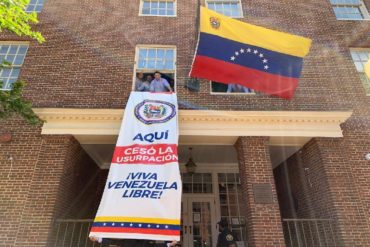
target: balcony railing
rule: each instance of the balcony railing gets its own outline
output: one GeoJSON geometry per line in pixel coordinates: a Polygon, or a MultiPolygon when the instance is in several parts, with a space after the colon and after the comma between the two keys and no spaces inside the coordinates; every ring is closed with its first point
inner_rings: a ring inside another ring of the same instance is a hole
{"type": "MultiPolygon", "coordinates": [[[[335,233],[334,225],[335,221],[330,219],[283,219],[283,225],[285,241],[287,247],[334,247],[339,246],[338,240],[335,233]]],[[[88,236],[93,219],[58,219],[56,223],[54,243],[54,247],[99,247],[104,245],[90,241],[88,236]]]]}
{"type": "MultiPolygon", "coordinates": [[[[89,238],[89,234],[91,226],[93,222],[93,219],[57,219],[55,227],[55,233],[52,246],[57,247],[102,247],[100,246],[107,247],[111,247],[116,246],[111,244],[100,244],[96,242],[92,242],[89,238]]],[[[163,243],[157,243],[154,241],[148,243],[148,247],[154,247],[163,246],[163,243]]]]}
{"type": "Polygon", "coordinates": [[[338,246],[338,240],[335,233],[334,224],[335,221],[331,219],[283,219],[283,225],[285,241],[287,247],[334,247],[338,246]]]}
{"type": "Polygon", "coordinates": [[[89,233],[91,225],[93,221],[92,219],[57,219],[56,222],[56,232],[54,246],[57,247],[94,247],[103,246],[100,244],[89,240],[89,233]]]}

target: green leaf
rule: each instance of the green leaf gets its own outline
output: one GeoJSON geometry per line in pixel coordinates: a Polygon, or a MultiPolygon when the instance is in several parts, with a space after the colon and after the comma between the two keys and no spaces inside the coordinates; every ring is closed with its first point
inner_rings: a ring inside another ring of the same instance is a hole
{"type": "Polygon", "coordinates": [[[37,14],[34,12],[28,14],[25,10],[30,0],[0,0],[0,32],[3,30],[8,30],[20,36],[27,36],[38,41],[39,43],[43,43],[45,40],[41,33],[32,30],[31,24],[38,24],[37,14]]]}
{"type": "MultiPolygon", "coordinates": [[[[16,114],[20,115],[23,118],[30,124],[35,125],[45,122],[39,118],[32,110],[32,103],[23,99],[22,94],[23,89],[27,84],[23,81],[18,81],[13,84],[13,89],[8,91],[4,91],[0,90],[0,119],[5,119],[10,117],[16,114]]],[[[2,82],[0,82],[0,89],[2,86],[2,82]]]]}

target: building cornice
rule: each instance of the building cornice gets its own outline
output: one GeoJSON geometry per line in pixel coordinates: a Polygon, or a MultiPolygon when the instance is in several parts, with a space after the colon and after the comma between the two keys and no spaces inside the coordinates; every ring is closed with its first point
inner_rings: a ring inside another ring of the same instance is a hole
{"type": "MultiPolygon", "coordinates": [[[[221,136],[229,137],[236,136],[259,136],[282,137],[341,137],[342,135],[340,124],[344,122],[351,116],[352,112],[348,111],[327,112],[309,111],[225,111],[185,110],[180,110],[179,114],[180,136],[208,136],[212,137],[221,136]]],[[[47,120],[42,129],[42,134],[62,134],[100,136],[117,136],[120,128],[124,110],[120,109],[79,109],[57,108],[35,108],[34,110],[42,119],[47,120]]]]}

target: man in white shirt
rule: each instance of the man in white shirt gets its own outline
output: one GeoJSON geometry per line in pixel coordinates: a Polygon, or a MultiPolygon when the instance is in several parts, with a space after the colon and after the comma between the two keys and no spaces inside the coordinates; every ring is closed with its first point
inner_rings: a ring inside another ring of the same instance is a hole
{"type": "Polygon", "coordinates": [[[161,73],[157,71],[154,74],[155,79],[153,80],[152,81],[150,85],[150,92],[173,92],[173,91],[169,83],[166,79],[162,78],[161,77],[161,73]]]}
{"type": "Polygon", "coordinates": [[[150,90],[150,87],[149,82],[143,80],[144,76],[144,74],[142,73],[137,73],[135,84],[135,91],[137,91],[146,92],[150,90]]]}

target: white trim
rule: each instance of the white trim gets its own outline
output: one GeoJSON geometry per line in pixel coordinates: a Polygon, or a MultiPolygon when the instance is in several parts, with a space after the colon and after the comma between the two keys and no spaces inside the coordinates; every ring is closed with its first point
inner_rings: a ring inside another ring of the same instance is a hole
{"type": "MultiPolygon", "coordinates": [[[[369,87],[370,87],[370,79],[368,79],[366,75],[364,70],[358,70],[357,68],[357,64],[361,64],[362,68],[364,68],[367,62],[368,63],[370,60],[370,48],[350,48],[349,50],[351,59],[352,59],[353,64],[359,76],[366,91],[367,92],[369,87]],[[357,53],[367,53],[367,57],[368,57],[367,61],[360,58],[361,59],[354,59],[353,56],[356,52],[358,57],[359,54],[357,53]]],[[[368,97],[370,94],[370,93],[365,93],[368,97]]]]}
{"type": "Polygon", "coordinates": [[[0,41],[0,45],[4,44],[5,45],[23,45],[21,44],[29,46],[30,42],[26,41],[0,41]]]}
{"type": "MultiPolygon", "coordinates": [[[[17,50],[15,54],[14,53],[14,58],[11,64],[7,67],[1,68],[0,71],[1,73],[3,69],[11,69],[11,70],[10,74],[13,70],[14,69],[18,69],[19,71],[18,75],[15,81],[16,82],[19,78],[21,71],[22,65],[23,67],[24,60],[26,57],[29,47],[29,42],[17,41],[4,41],[6,42],[0,41],[0,46],[7,46],[9,47],[13,46],[17,47],[17,50]],[[20,51],[19,50],[20,46],[26,47],[26,51],[25,49],[23,60],[21,64],[19,65],[13,63],[13,61],[15,61],[17,55],[19,55],[23,56],[23,54],[18,52],[20,51]]],[[[10,91],[13,89],[11,88],[4,88],[3,89],[4,85],[1,86],[0,91],[10,91]]],[[[11,77],[9,74],[9,77],[3,77],[7,80],[9,80],[11,78],[15,79],[14,78],[16,77],[11,77]]],[[[8,83],[7,83],[3,82],[6,85],[13,85],[8,83]]],[[[8,54],[9,55],[8,51],[5,55],[5,58],[8,54]]],[[[1,62],[3,62],[4,61],[0,61],[1,62]]]]}
{"type": "Polygon", "coordinates": [[[44,8],[45,2],[46,0],[42,3],[40,3],[40,0],[36,0],[36,2],[35,3],[31,3],[32,0],[30,0],[28,4],[26,5],[25,12],[28,13],[33,13],[33,12],[37,13],[41,13],[43,8],[44,8]],[[33,6],[33,10],[31,11],[27,11],[27,8],[31,5],[33,6]],[[41,6],[41,10],[37,11],[34,9],[38,6],[41,6]]]}
{"type": "Polygon", "coordinates": [[[365,4],[363,0],[360,0],[361,2],[360,10],[363,15],[365,21],[366,20],[370,20],[370,15],[368,10],[367,9],[365,4]]]}
{"type": "Polygon", "coordinates": [[[364,68],[366,64],[369,60],[370,62],[370,48],[349,48],[350,54],[351,60],[352,58],[353,63],[355,66],[357,72],[360,73],[364,73],[364,71],[359,71],[357,68],[356,63],[361,63],[361,64],[364,68]],[[358,55],[358,53],[367,53],[368,58],[367,61],[362,60],[361,58],[357,60],[353,58],[354,53],[355,54],[358,55]]]}
{"type": "MultiPolygon", "coordinates": [[[[211,232],[212,246],[215,246],[217,241],[217,237],[218,235],[217,231],[214,227],[216,224],[217,220],[216,216],[217,206],[215,203],[215,197],[217,197],[213,194],[208,195],[202,194],[198,195],[194,194],[183,194],[182,201],[182,205],[185,210],[185,215],[182,215],[183,219],[183,224],[187,224],[187,226],[191,226],[194,230],[193,214],[192,207],[193,202],[204,202],[209,203],[210,207],[210,212],[211,218],[210,216],[211,232]]],[[[189,233],[184,236],[183,237],[184,244],[189,246],[193,246],[193,244],[188,242],[193,240],[194,235],[194,231],[191,232],[193,233],[189,233]]]]}
{"type": "Polygon", "coordinates": [[[365,51],[369,52],[370,55],[370,47],[366,48],[368,47],[349,47],[350,51],[365,51]]]}
{"type": "Polygon", "coordinates": [[[344,21],[369,21],[370,19],[370,15],[363,0],[360,0],[360,5],[348,4],[331,4],[334,15],[335,16],[337,20],[344,21]],[[363,19],[356,19],[338,18],[336,15],[334,9],[334,7],[354,7],[354,6],[358,7],[362,16],[363,16],[363,19]]]}
{"type": "MultiPolygon", "coordinates": [[[[213,137],[218,137],[222,136],[231,137],[245,136],[296,137],[343,137],[340,124],[345,122],[352,114],[351,110],[346,112],[314,111],[226,111],[204,110],[179,110],[180,135],[184,136],[213,137]]],[[[42,134],[69,134],[79,136],[117,136],[121,124],[123,113],[123,109],[81,109],[59,108],[34,108],[33,110],[43,119],[47,121],[43,126],[42,130],[42,134]]]]}
{"type": "Polygon", "coordinates": [[[347,19],[337,18],[337,20],[344,21],[370,21],[370,17],[369,19],[347,19]]]}
{"type": "MultiPolygon", "coordinates": [[[[240,7],[240,16],[227,16],[235,19],[239,19],[244,18],[243,8],[241,0],[237,0],[233,1],[225,0],[222,1],[218,0],[219,1],[209,0],[205,0],[205,2],[206,8],[210,9],[208,7],[208,3],[209,1],[212,2],[231,2],[229,3],[236,2],[240,2],[238,3],[240,7]]],[[[216,11],[216,12],[224,15],[224,13],[221,13],[216,11]]]]}
{"type": "MultiPolygon", "coordinates": [[[[239,174],[239,167],[238,163],[232,163],[228,164],[224,163],[220,163],[216,165],[212,163],[201,163],[201,166],[198,167],[196,173],[210,173],[212,176],[212,184],[213,192],[205,194],[199,193],[183,193],[182,198],[186,200],[190,198],[194,198],[196,200],[203,200],[201,199],[207,200],[212,199],[214,202],[214,215],[211,216],[211,219],[214,219],[215,221],[212,227],[215,227],[215,223],[221,218],[221,210],[219,190],[218,184],[219,186],[218,174],[222,173],[227,174],[239,174]]],[[[217,239],[217,233],[215,230],[212,240],[215,246],[217,239]]],[[[243,202],[239,202],[238,198],[239,207],[243,202]]],[[[240,217],[243,217],[243,215],[240,211],[240,217]]],[[[183,164],[180,168],[184,169],[183,164]]]]}
{"type": "MultiPolygon", "coordinates": [[[[0,40],[0,46],[18,46],[17,53],[13,55],[19,55],[18,50],[20,46],[25,46],[27,47],[25,52],[24,55],[24,59],[25,59],[26,56],[29,48],[29,43],[23,42],[14,42],[10,43],[6,42],[1,42],[0,40]]],[[[24,62],[25,61],[23,60],[21,65],[16,65],[12,64],[11,66],[8,67],[18,68],[21,68],[23,65],[24,62]]],[[[8,54],[9,53],[5,54],[8,55],[8,54]]],[[[2,62],[1,60],[0,62],[2,62]]]]}
{"type": "Polygon", "coordinates": [[[143,2],[146,0],[140,0],[139,11],[139,16],[143,16],[143,17],[147,16],[156,17],[177,17],[177,0],[158,0],[158,2],[174,2],[174,15],[161,15],[157,14],[159,15],[146,14],[142,14],[143,6],[143,2]]]}
{"type": "Polygon", "coordinates": [[[174,66],[174,70],[168,70],[162,69],[164,70],[156,69],[151,69],[153,70],[145,69],[141,70],[144,74],[147,70],[147,72],[153,72],[157,70],[164,74],[169,73],[175,74],[174,75],[174,92],[177,92],[177,46],[171,45],[166,45],[146,44],[137,44],[135,48],[135,52],[134,71],[132,81],[132,85],[131,90],[134,91],[135,89],[135,85],[136,75],[138,68],[139,56],[139,52],[140,48],[157,48],[170,49],[172,48],[174,52],[174,61],[173,59],[174,66]]]}

